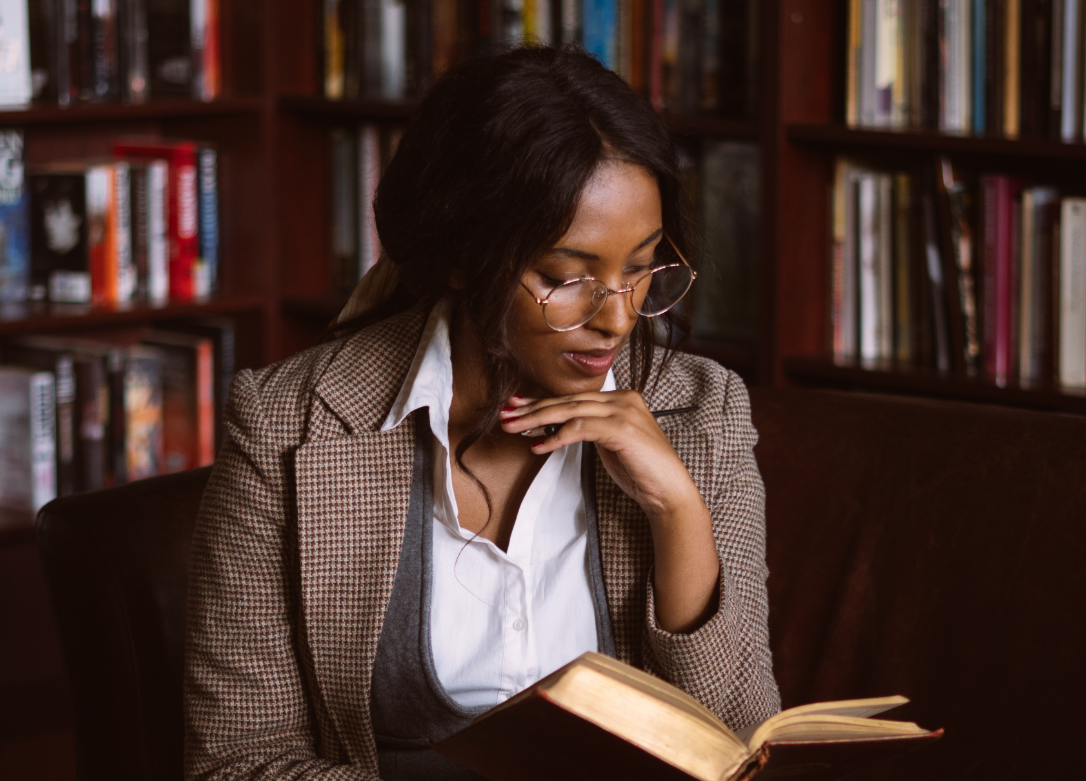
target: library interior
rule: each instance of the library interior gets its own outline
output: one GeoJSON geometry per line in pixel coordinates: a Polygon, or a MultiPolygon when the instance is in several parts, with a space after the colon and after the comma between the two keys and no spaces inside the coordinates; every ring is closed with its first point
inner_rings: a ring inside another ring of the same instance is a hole
{"type": "Polygon", "coordinates": [[[669,129],[697,239],[688,254],[697,279],[676,308],[691,329],[678,349],[722,365],[746,383],[764,492],[769,644],[782,706],[902,694],[911,700],[891,717],[946,731],[933,744],[868,767],[807,765],[785,769],[815,778],[926,779],[1074,777],[1086,636],[1086,408],[1086,0],[0,0],[0,778],[21,781],[183,778],[182,700],[187,578],[202,492],[229,431],[223,421],[233,378],[327,342],[353,291],[384,256],[372,203],[383,174],[427,92],[451,68],[520,47],[580,47],[620,76],[669,129]]]}

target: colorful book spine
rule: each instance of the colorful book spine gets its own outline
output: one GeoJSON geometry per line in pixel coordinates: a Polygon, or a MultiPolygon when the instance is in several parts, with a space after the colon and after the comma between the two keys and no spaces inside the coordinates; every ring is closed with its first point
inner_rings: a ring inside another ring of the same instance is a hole
{"type": "Polygon", "coordinates": [[[582,11],[582,30],[583,44],[585,51],[594,56],[608,68],[614,70],[618,67],[616,46],[618,31],[618,16],[617,0],[583,0],[582,11]]]}
{"type": "Polygon", "coordinates": [[[987,0],[973,0],[972,11],[973,16],[972,57],[972,129],[974,133],[980,135],[986,132],[986,79],[987,65],[986,61],[987,43],[987,27],[986,16],[987,0]]]}
{"type": "Polygon", "coordinates": [[[1061,205],[1059,300],[1059,335],[1058,374],[1060,384],[1066,388],[1086,389],[1086,199],[1076,198],[1066,198],[1061,205]]]}
{"type": "Polygon", "coordinates": [[[13,366],[0,367],[0,507],[36,512],[56,496],[55,450],[55,381],[52,373],[13,366]]]}
{"type": "Polygon", "coordinates": [[[21,301],[28,297],[30,266],[30,198],[25,175],[22,132],[18,130],[0,130],[0,301],[21,301]]]}
{"type": "Polygon", "coordinates": [[[219,264],[219,215],[218,192],[218,159],[216,149],[208,146],[201,146],[197,153],[198,177],[198,224],[199,238],[198,242],[199,258],[196,289],[196,296],[205,299],[214,294],[218,288],[219,264]]]}

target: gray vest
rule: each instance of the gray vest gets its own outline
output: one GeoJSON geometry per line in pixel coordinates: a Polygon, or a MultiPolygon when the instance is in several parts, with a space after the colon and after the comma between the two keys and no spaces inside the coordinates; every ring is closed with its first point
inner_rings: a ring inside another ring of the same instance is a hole
{"type": "MultiPolygon", "coordinates": [[[[380,778],[384,781],[483,781],[480,777],[431,750],[430,745],[460,730],[488,708],[467,708],[456,703],[444,689],[436,674],[431,643],[430,615],[432,580],[433,485],[433,445],[426,408],[414,413],[417,431],[409,509],[396,578],[376,653],[370,706],[378,754],[380,778]]],[[[582,489],[585,501],[588,539],[588,568],[595,613],[600,652],[614,656],[614,639],[604,588],[597,527],[592,446],[584,442],[582,454],[582,489]]]]}

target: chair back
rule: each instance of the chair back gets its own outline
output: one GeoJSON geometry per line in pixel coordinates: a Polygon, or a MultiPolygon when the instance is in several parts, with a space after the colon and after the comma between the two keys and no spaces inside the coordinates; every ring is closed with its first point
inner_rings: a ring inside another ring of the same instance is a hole
{"type": "Polygon", "coordinates": [[[207,467],[55,500],[44,507],[37,519],[38,542],[73,698],[77,770],[80,781],[181,781],[183,774],[182,680],[186,598],[192,538],[200,500],[210,472],[207,467]]]}
{"type": "Polygon", "coordinates": [[[913,702],[892,715],[947,731],[938,744],[855,778],[906,779],[1068,778],[1081,776],[1079,703],[1086,694],[1082,663],[1086,634],[1086,417],[964,403],[839,392],[756,388],[752,393],[753,419],[761,437],[755,452],[766,485],[771,639],[775,671],[786,707],[807,702],[893,694],[907,695],[913,702]]]}

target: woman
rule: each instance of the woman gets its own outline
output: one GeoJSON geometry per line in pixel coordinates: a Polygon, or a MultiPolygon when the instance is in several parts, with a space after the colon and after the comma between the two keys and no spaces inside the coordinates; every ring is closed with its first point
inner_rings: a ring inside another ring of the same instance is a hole
{"type": "Polygon", "coordinates": [[[738,377],[711,362],[670,351],[678,325],[672,310],[695,276],[682,257],[691,233],[668,129],[619,78],[577,50],[526,49],[465,64],[432,88],[405,134],[378,190],[374,211],[386,258],[364,279],[334,340],[285,362],[235,378],[227,417],[229,433],[205,496],[194,547],[186,662],[187,773],[194,778],[470,778],[428,747],[586,650],[599,649],[683,687],[736,729],[779,709],[767,638],[762,485],[755,465],[746,391],[738,377]],[[656,419],[653,411],[688,410],[656,419]]]}

